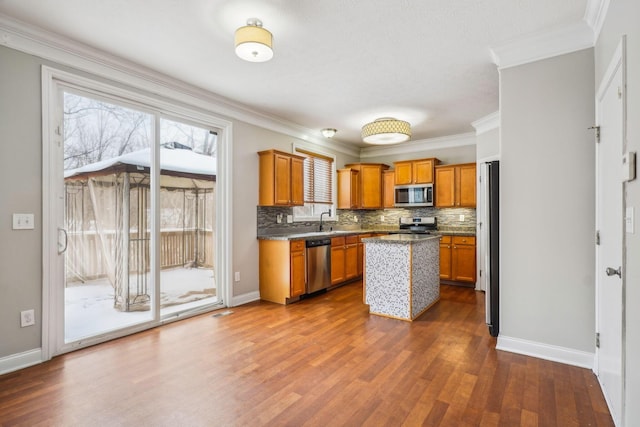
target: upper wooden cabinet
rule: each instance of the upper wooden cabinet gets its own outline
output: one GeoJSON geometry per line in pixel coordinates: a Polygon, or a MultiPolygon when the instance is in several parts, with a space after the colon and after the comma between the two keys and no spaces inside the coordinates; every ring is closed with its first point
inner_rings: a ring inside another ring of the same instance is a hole
{"type": "MultiPolygon", "coordinates": [[[[356,163],[345,165],[345,169],[349,169],[357,172],[357,178],[353,179],[353,175],[349,175],[345,173],[342,174],[342,181],[340,173],[338,176],[338,200],[346,199],[341,193],[341,191],[345,191],[348,185],[351,194],[357,194],[357,206],[351,208],[366,209],[379,209],[383,207],[383,172],[389,168],[387,164],[371,163],[356,163]],[[347,176],[349,184],[347,185],[346,181],[347,176]],[[354,185],[358,188],[354,189],[354,185]]],[[[339,205],[338,208],[344,208],[339,205]]]]}
{"type": "Polygon", "coordinates": [[[383,172],[383,208],[393,208],[395,203],[395,194],[394,188],[395,176],[395,172],[391,170],[387,170],[383,172]]]}
{"type": "Polygon", "coordinates": [[[275,150],[259,151],[259,206],[299,206],[304,205],[304,157],[275,150]]]}
{"type": "Polygon", "coordinates": [[[360,207],[359,196],[359,172],[349,168],[347,169],[340,169],[337,171],[338,187],[338,209],[356,209],[360,207]]]}
{"type": "Polygon", "coordinates": [[[430,158],[426,159],[422,159],[408,161],[394,162],[395,172],[395,185],[406,185],[430,183],[434,183],[434,167],[441,162],[435,158],[430,158]]]}
{"type": "Polygon", "coordinates": [[[435,207],[476,207],[476,163],[440,166],[435,166],[435,207]]]}

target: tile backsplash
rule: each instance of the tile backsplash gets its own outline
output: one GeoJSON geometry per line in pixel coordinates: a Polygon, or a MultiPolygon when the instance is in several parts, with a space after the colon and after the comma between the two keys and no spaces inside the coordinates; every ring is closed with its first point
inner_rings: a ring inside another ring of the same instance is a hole
{"type": "MultiPolygon", "coordinates": [[[[476,230],[476,208],[446,208],[424,207],[422,208],[400,208],[373,210],[347,210],[341,209],[337,210],[339,220],[326,222],[328,226],[337,229],[383,229],[387,228],[394,229],[398,227],[400,217],[413,217],[436,216],[439,230],[457,229],[476,230]]],[[[257,236],[266,235],[313,231],[318,230],[318,221],[308,222],[295,222],[290,224],[286,223],[287,215],[292,215],[293,208],[287,207],[267,207],[257,206],[257,236]],[[278,223],[277,219],[280,214],[283,222],[278,223]]]]}

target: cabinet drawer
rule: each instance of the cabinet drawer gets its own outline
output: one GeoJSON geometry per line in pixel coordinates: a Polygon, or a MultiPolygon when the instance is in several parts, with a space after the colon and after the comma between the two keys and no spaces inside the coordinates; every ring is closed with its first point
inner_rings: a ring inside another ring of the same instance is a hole
{"type": "Polygon", "coordinates": [[[305,241],[303,240],[296,240],[290,242],[290,248],[291,252],[300,251],[304,250],[305,246],[305,241]]]}
{"type": "Polygon", "coordinates": [[[358,236],[356,235],[349,235],[351,236],[346,236],[345,239],[347,245],[356,244],[358,243],[358,236]]]}
{"type": "Polygon", "coordinates": [[[475,236],[453,236],[453,243],[455,244],[470,245],[475,245],[476,241],[476,240],[475,236]]]}
{"type": "Polygon", "coordinates": [[[440,243],[443,244],[450,244],[452,240],[452,236],[448,235],[442,235],[444,236],[440,236],[440,243]]]}
{"type": "Polygon", "coordinates": [[[344,246],[345,244],[345,238],[344,236],[342,237],[335,237],[331,239],[331,245],[332,247],[337,246],[344,246]]]}

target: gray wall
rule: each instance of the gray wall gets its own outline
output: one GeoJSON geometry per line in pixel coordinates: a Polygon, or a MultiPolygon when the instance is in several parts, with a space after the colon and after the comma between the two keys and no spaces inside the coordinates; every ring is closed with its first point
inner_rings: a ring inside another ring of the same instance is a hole
{"type": "Polygon", "coordinates": [[[476,139],[476,152],[477,160],[480,161],[490,158],[495,159],[500,156],[500,141],[499,128],[496,128],[478,135],[476,139]]]}
{"type": "Polygon", "coordinates": [[[0,134],[2,138],[0,145],[0,336],[0,357],[40,347],[41,334],[42,258],[41,215],[42,207],[42,159],[40,73],[40,64],[37,59],[0,46],[0,134]],[[35,213],[35,230],[12,230],[12,213],[35,213]],[[33,327],[20,328],[20,310],[35,309],[37,325],[33,327]]]}
{"type": "Polygon", "coordinates": [[[501,335],[588,352],[594,352],[594,224],[594,164],[595,152],[593,134],[587,129],[594,122],[593,49],[589,49],[553,58],[502,70],[500,74],[501,138],[501,335]]]}
{"type": "Polygon", "coordinates": [[[409,153],[374,156],[369,156],[365,149],[362,160],[363,162],[378,163],[387,163],[393,170],[393,162],[398,161],[414,159],[429,158],[434,157],[439,159],[444,164],[472,163],[476,161],[476,144],[463,146],[421,150],[409,153]]]}
{"type": "MultiPolygon", "coordinates": [[[[640,79],[640,26],[637,21],[640,16],[640,3],[636,0],[617,0],[610,2],[606,19],[595,49],[595,86],[598,87],[622,35],[627,34],[627,136],[626,151],[640,151],[640,79]]],[[[626,387],[625,410],[625,425],[630,426],[640,425],[640,364],[636,361],[640,360],[640,278],[640,234],[637,230],[635,234],[626,234],[625,253],[626,330],[624,344],[626,364],[625,379],[626,387]]],[[[627,206],[635,207],[637,220],[640,207],[640,183],[637,179],[625,185],[625,202],[627,206]]]]}

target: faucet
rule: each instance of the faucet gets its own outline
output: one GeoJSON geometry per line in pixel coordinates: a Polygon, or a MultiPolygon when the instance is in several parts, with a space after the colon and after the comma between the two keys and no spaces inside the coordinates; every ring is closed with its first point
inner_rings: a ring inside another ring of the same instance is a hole
{"type": "Polygon", "coordinates": [[[323,230],[323,215],[327,214],[327,215],[331,216],[331,209],[329,209],[326,211],[321,213],[320,217],[320,221],[319,230],[321,233],[323,230]]]}

